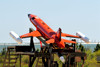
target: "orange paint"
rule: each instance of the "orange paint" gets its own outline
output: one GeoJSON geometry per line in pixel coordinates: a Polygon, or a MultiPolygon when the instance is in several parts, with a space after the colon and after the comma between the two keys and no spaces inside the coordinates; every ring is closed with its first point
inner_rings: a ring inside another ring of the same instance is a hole
{"type": "Polygon", "coordinates": [[[30,33],[25,34],[19,37],[21,38],[30,37],[31,36],[36,37],[41,36],[47,40],[46,43],[49,43],[47,44],[52,43],[54,44],[55,43],[58,47],[63,48],[65,48],[65,42],[70,43],[76,43],[76,42],[68,40],[62,39],[61,36],[66,37],[70,37],[79,38],[81,37],[73,35],[62,33],[60,27],[59,30],[57,32],[53,31],[47,24],[38,17],[34,15],[30,14],[28,16],[32,24],[36,27],[36,31],[34,31],[30,33]]]}

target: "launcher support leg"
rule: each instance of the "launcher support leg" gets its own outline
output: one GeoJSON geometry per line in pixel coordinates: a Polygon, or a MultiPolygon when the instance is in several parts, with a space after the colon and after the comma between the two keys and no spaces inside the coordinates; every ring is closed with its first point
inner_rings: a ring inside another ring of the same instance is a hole
{"type": "Polygon", "coordinates": [[[50,57],[48,59],[48,67],[52,67],[53,61],[53,54],[50,54],[50,57]]]}
{"type": "Polygon", "coordinates": [[[32,60],[32,56],[29,56],[29,67],[32,67],[33,64],[36,58],[37,57],[33,57],[33,58],[32,60]]]}
{"type": "Polygon", "coordinates": [[[50,57],[48,60],[48,67],[52,66],[50,65],[51,63],[50,57]]]}
{"type": "MultiPolygon", "coordinates": [[[[32,67],[33,64],[36,58],[36,57],[31,56],[30,54],[29,56],[29,67],[32,67]],[[33,59],[31,58],[33,57],[33,59]]],[[[35,52],[35,48],[33,38],[32,36],[30,39],[30,45],[32,48],[31,47],[31,52],[35,52]]],[[[34,30],[33,31],[30,27],[29,30],[29,32],[35,31],[34,30]]]]}
{"type": "Polygon", "coordinates": [[[83,57],[83,62],[82,67],[84,67],[84,61],[85,61],[83,57]]]}
{"type": "Polygon", "coordinates": [[[9,62],[8,67],[10,67],[10,49],[8,47],[8,56],[9,62]]]}
{"type": "MultiPolygon", "coordinates": [[[[34,40],[33,42],[33,37],[31,37],[30,40],[30,45],[32,48],[31,49],[33,53],[35,51],[34,40]]],[[[29,28],[29,32],[32,32],[31,28],[29,28]]]]}
{"type": "Polygon", "coordinates": [[[42,57],[42,61],[44,65],[44,67],[47,67],[47,64],[45,60],[45,57],[42,57]]]}
{"type": "Polygon", "coordinates": [[[33,40],[33,38],[32,36],[30,40],[31,52],[35,52],[35,48],[33,40]]]}
{"type": "Polygon", "coordinates": [[[21,67],[21,55],[19,55],[20,65],[20,67],[21,67]]]}
{"type": "MultiPolygon", "coordinates": [[[[72,44],[74,48],[74,53],[76,49],[76,44],[74,43],[72,43],[72,44]]],[[[71,40],[76,42],[76,39],[73,39],[71,40]]]]}
{"type": "Polygon", "coordinates": [[[48,60],[48,64],[47,62],[48,66],[49,67],[51,67],[51,54],[47,60],[48,60]]]}
{"type": "Polygon", "coordinates": [[[68,57],[67,67],[70,67],[70,57],[68,57]]]}

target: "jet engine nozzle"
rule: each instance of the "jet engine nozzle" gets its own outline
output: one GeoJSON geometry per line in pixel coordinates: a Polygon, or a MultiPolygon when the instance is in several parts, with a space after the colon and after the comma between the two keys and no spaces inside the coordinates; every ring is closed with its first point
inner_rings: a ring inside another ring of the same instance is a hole
{"type": "Polygon", "coordinates": [[[14,31],[10,31],[10,33],[9,33],[12,38],[19,44],[23,43],[22,42],[22,40],[14,31]]]}
{"type": "Polygon", "coordinates": [[[90,42],[89,38],[85,36],[85,35],[80,32],[78,32],[75,34],[81,38],[81,39],[87,43],[91,43],[90,42]]]}

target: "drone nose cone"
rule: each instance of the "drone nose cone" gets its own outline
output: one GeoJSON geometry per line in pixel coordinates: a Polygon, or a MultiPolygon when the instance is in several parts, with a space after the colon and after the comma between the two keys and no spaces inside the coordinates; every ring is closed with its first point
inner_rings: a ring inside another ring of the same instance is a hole
{"type": "Polygon", "coordinates": [[[37,17],[37,16],[30,14],[28,14],[28,17],[32,19],[33,18],[37,17]]]}
{"type": "Polygon", "coordinates": [[[32,14],[28,14],[28,18],[30,15],[32,14]]]}

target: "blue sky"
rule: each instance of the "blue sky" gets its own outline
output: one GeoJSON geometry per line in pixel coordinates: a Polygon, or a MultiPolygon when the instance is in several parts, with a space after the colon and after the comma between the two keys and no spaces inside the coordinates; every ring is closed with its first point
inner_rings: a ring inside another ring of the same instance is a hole
{"type": "MultiPolygon", "coordinates": [[[[28,18],[27,14],[34,14],[38,16],[46,23],[55,31],[57,31],[59,27],[62,28],[62,32],[70,34],[76,34],[76,31],[79,31],[83,33],[87,36],[92,40],[100,40],[100,30],[99,32],[100,26],[100,0],[0,0],[0,32],[1,30],[0,37],[0,42],[4,42],[8,43],[15,42],[9,35],[9,32],[12,30],[16,32],[17,34],[21,35],[27,33],[28,33],[29,28],[31,27],[35,29],[35,28],[31,23],[28,18]]],[[[25,42],[29,42],[29,40],[25,39],[25,42]]]]}

